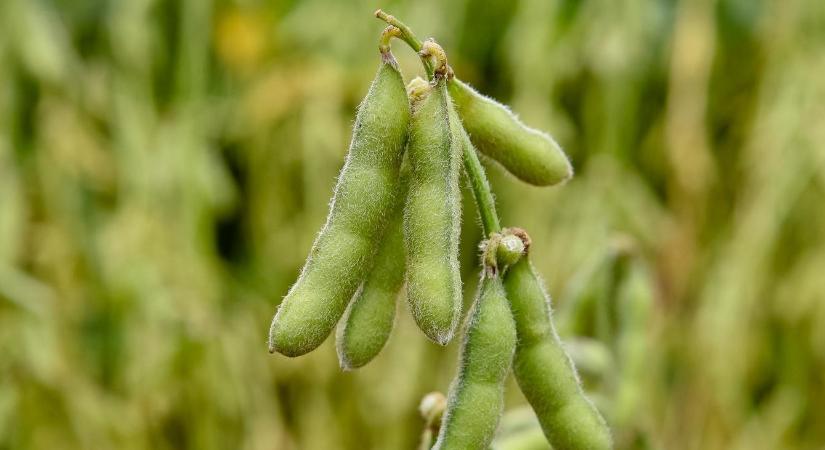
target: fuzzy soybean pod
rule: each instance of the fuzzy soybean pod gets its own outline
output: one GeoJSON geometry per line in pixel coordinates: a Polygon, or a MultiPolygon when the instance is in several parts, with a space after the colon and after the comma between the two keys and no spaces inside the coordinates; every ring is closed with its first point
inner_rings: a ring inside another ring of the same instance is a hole
{"type": "Polygon", "coordinates": [[[481,282],[476,300],[470,312],[460,356],[458,373],[449,390],[447,408],[434,450],[462,450],[487,449],[494,436],[502,412],[504,384],[511,366],[516,345],[516,328],[507,300],[501,277],[485,275],[481,282]]]}
{"type": "Polygon", "coordinates": [[[435,84],[415,102],[411,119],[408,155],[411,170],[408,195],[404,215],[404,232],[407,257],[407,295],[411,313],[419,327],[434,342],[445,345],[451,340],[459,321],[462,295],[458,258],[460,223],[460,195],[459,182],[461,157],[460,124],[450,119],[451,103],[443,77],[436,77],[435,84]]]}
{"type": "Polygon", "coordinates": [[[555,450],[600,450],[612,448],[612,437],[604,419],[582,391],[575,367],[565,351],[552,323],[550,301],[544,289],[542,282],[535,272],[527,255],[507,270],[504,283],[518,334],[518,342],[513,364],[515,376],[522,391],[536,413],[544,433],[555,450]]]}
{"type": "Polygon", "coordinates": [[[410,114],[410,108],[404,84],[396,62],[391,53],[382,51],[382,62],[365,98],[358,109],[352,139],[346,161],[339,176],[326,222],[316,239],[299,277],[282,302],[271,324],[269,340],[269,349],[292,357],[302,355],[318,347],[328,336],[372,266],[372,259],[376,251],[375,237],[381,235],[395,205],[400,164],[407,137],[410,114]]]}
{"type": "Polygon", "coordinates": [[[405,267],[405,257],[403,237],[403,206],[407,188],[408,166],[403,166],[397,203],[393,216],[385,231],[381,246],[376,256],[374,266],[350,303],[337,327],[336,340],[336,348],[341,368],[347,370],[362,367],[372,360],[385,346],[393,327],[396,311],[396,300],[404,281],[405,267]]]}
{"type": "Polygon", "coordinates": [[[545,133],[526,126],[505,106],[492,99],[481,94],[465,83],[453,77],[449,84],[449,91],[472,142],[479,151],[498,162],[508,171],[523,181],[538,186],[547,186],[557,184],[570,178],[573,174],[572,167],[565,153],[552,137],[545,133]]]}

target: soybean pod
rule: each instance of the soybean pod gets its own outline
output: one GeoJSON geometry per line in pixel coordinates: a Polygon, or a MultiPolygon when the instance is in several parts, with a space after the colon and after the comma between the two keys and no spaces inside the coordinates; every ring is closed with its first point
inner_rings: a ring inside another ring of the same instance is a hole
{"type": "Polygon", "coordinates": [[[282,302],[271,324],[269,340],[270,352],[277,351],[288,356],[300,356],[318,347],[328,336],[371,267],[375,249],[375,237],[381,235],[395,203],[399,170],[408,130],[410,109],[405,87],[395,59],[389,51],[384,33],[381,50],[382,60],[375,78],[358,110],[348,155],[339,176],[326,222],[315,241],[299,277],[282,302]]]}
{"type": "Polygon", "coordinates": [[[393,327],[396,311],[396,300],[404,281],[405,267],[405,258],[403,236],[403,208],[408,176],[408,166],[403,166],[396,207],[386,230],[372,269],[350,303],[338,325],[336,337],[336,345],[340,366],[346,370],[362,367],[374,358],[386,344],[393,327]]]}
{"type": "Polygon", "coordinates": [[[472,142],[479,151],[499,163],[508,171],[523,181],[538,186],[547,186],[559,183],[572,177],[572,167],[565,153],[552,137],[545,133],[526,126],[505,106],[492,99],[481,94],[467,84],[453,77],[448,84],[450,94],[472,142]]]}
{"type": "Polygon", "coordinates": [[[434,450],[460,450],[487,449],[492,440],[502,412],[504,383],[510,369],[516,344],[516,328],[507,300],[506,294],[500,277],[484,275],[480,285],[477,297],[470,312],[460,356],[458,374],[449,391],[447,408],[434,450]]]}
{"type": "Polygon", "coordinates": [[[445,76],[436,74],[430,89],[422,93],[414,105],[411,119],[408,155],[411,169],[408,195],[404,215],[404,231],[407,256],[407,295],[411,313],[419,327],[434,342],[445,345],[450,341],[458,324],[461,307],[461,283],[458,259],[460,204],[459,180],[461,157],[460,124],[450,120],[451,101],[447,92],[445,76]]]}
{"type": "Polygon", "coordinates": [[[599,450],[612,448],[612,438],[604,419],[582,391],[576,369],[563,347],[552,322],[550,300],[545,291],[542,283],[529,260],[530,255],[526,255],[507,271],[503,279],[518,334],[518,340],[513,365],[516,379],[526,398],[536,413],[544,433],[555,450],[599,450]]]}
{"type": "Polygon", "coordinates": [[[628,264],[627,271],[618,288],[617,297],[618,331],[615,342],[617,355],[617,360],[621,362],[620,375],[615,390],[611,417],[617,429],[628,430],[635,411],[645,407],[645,383],[649,382],[650,368],[658,363],[654,350],[650,344],[657,339],[651,333],[655,328],[652,323],[655,294],[655,282],[648,266],[639,255],[633,255],[628,264]]]}

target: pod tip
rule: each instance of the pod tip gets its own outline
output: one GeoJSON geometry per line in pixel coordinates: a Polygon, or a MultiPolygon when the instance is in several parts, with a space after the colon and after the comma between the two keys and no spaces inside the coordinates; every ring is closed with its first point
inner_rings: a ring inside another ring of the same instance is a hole
{"type": "Polygon", "coordinates": [[[439,345],[444,346],[448,345],[451,341],[453,336],[453,332],[449,331],[448,332],[439,334],[436,335],[434,341],[436,343],[439,345]]]}

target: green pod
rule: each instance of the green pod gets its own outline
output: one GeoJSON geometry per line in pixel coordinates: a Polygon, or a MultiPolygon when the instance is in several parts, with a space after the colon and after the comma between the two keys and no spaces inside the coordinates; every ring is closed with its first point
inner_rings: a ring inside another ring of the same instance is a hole
{"type": "Polygon", "coordinates": [[[299,356],[317,348],[330,333],[359,286],[371,268],[376,247],[374,242],[375,236],[380,236],[395,204],[400,163],[406,141],[410,115],[410,108],[402,77],[391,53],[382,54],[382,62],[365,98],[358,110],[348,155],[338,179],[327,220],[314,243],[309,256],[298,279],[286,295],[272,322],[269,339],[269,349],[290,356],[299,356]]]}
{"type": "Polygon", "coordinates": [[[542,282],[535,272],[527,256],[508,269],[504,283],[518,334],[518,343],[513,364],[515,376],[522,391],[536,413],[544,433],[553,448],[559,450],[574,450],[578,449],[599,450],[612,448],[612,437],[604,419],[582,391],[575,367],[565,351],[552,323],[550,301],[544,289],[542,282]]]}
{"type": "Polygon", "coordinates": [[[559,334],[564,338],[575,336],[585,336],[598,338],[605,342],[613,342],[610,337],[606,336],[608,325],[604,311],[604,304],[610,302],[613,296],[615,267],[617,262],[617,254],[611,248],[607,251],[594,256],[579,269],[567,284],[566,290],[562,293],[559,303],[559,307],[554,312],[554,324],[559,334]]]}
{"type": "Polygon", "coordinates": [[[341,368],[347,370],[362,367],[374,358],[384,347],[390,335],[394,322],[396,310],[396,300],[404,282],[405,266],[405,257],[403,237],[403,207],[406,194],[406,184],[407,172],[403,168],[395,212],[386,230],[372,269],[350,303],[337,327],[336,340],[336,348],[341,368]]]}
{"type": "Polygon", "coordinates": [[[516,344],[516,327],[508,305],[506,294],[500,278],[484,276],[477,297],[470,313],[462,346],[457,377],[452,383],[448,397],[447,408],[434,450],[462,450],[487,449],[494,436],[503,407],[504,384],[510,369],[516,344]]]}
{"type": "Polygon", "coordinates": [[[626,274],[618,288],[617,297],[618,331],[615,342],[617,353],[617,360],[621,362],[620,376],[613,397],[611,418],[618,429],[626,429],[631,422],[636,411],[645,407],[645,388],[651,372],[651,367],[657,364],[657,354],[651,343],[656,342],[655,336],[651,335],[655,293],[654,280],[649,268],[637,255],[629,261],[626,274]]]}
{"type": "Polygon", "coordinates": [[[411,313],[419,327],[434,342],[445,345],[450,341],[459,322],[462,296],[458,257],[460,225],[460,194],[459,183],[461,156],[461,124],[456,120],[450,120],[452,106],[443,78],[438,78],[434,86],[413,105],[408,153],[411,170],[408,195],[404,215],[404,231],[407,256],[407,295],[411,313]]]}
{"type": "Polygon", "coordinates": [[[498,162],[513,175],[525,182],[539,186],[547,186],[556,184],[571,178],[573,174],[572,166],[561,147],[546,133],[527,127],[505,106],[488,97],[482,95],[465,83],[453,77],[449,84],[449,92],[472,142],[479,151],[498,162]]]}

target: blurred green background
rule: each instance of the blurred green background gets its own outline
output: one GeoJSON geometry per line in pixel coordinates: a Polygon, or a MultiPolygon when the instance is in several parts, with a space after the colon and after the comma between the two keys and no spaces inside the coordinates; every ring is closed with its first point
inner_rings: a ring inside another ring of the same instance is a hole
{"type": "MultiPolygon", "coordinates": [[[[265,342],[271,315],[296,275],[327,212],[328,201],[349,141],[354,112],[378,66],[377,38],[384,25],[371,15],[378,6],[404,19],[421,37],[434,36],[443,44],[459,77],[509,105],[529,124],[552,132],[568,151],[578,174],[568,185],[547,189],[530,188],[487,163],[504,223],[528,228],[534,239],[533,257],[554,297],[560,330],[581,367],[585,384],[613,426],[618,448],[689,449],[824,449],[825,438],[825,3],[821,0],[467,0],[455,1],[1,0],[0,5],[0,449],[413,449],[423,426],[416,409],[425,392],[446,390],[455,370],[457,343],[443,349],[427,342],[402,307],[390,344],[374,362],[353,374],[340,372],[331,339],[314,353],[295,359],[268,355],[265,342]]],[[[467,300],[473,296],[478,225],[472,203],[465,201],[463,260],[467,300]]],[[[422,72],[414,54],[398,42],[394,46],[407,79],[422,72]]],[[[525,401],[512,380],[507,388],[507,409],[518,409],[525,401]]]]}

